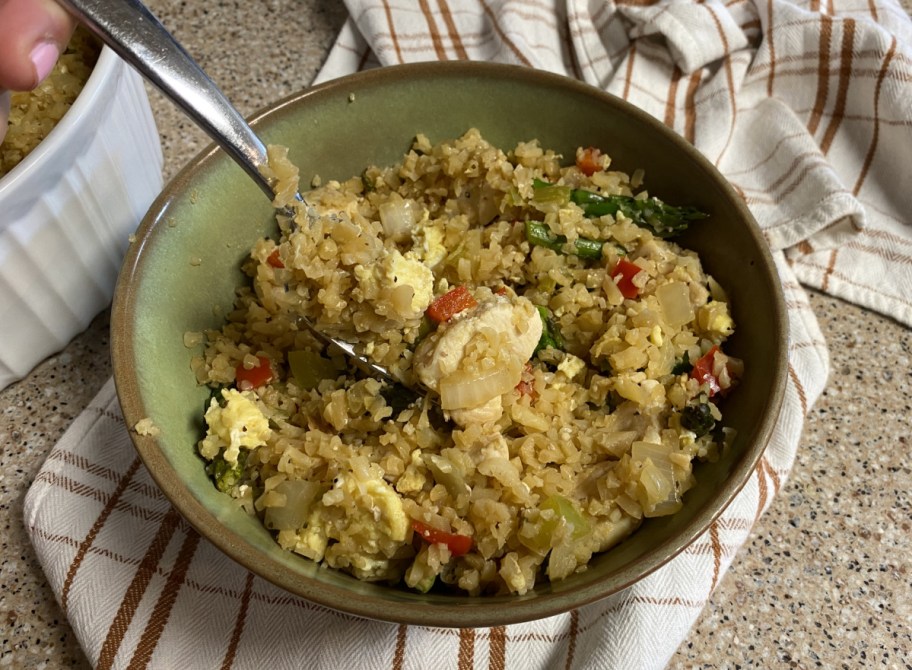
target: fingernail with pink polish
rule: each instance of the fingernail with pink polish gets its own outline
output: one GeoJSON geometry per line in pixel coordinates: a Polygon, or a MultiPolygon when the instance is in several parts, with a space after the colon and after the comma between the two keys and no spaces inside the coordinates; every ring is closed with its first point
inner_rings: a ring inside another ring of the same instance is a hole
{"type": "Polygon", "coordinates": [[[52,42],[41,42],[31,51],[30,58],[35,68],[37,76],[37,83],[43,81],[50,73],[60,54],[57,45],[52,42]]]}

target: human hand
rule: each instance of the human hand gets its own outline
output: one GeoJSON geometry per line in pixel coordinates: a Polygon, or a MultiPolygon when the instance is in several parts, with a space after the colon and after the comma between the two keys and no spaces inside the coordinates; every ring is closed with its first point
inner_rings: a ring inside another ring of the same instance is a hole
{"type": "Polygon", "coordinates": [[[9,90],[29,90],[35,87],[47,76],[71,37],[75,24],[74,19],[53,0],[0,0],[0,142],[6,134],[9,109],[9,90]]]}

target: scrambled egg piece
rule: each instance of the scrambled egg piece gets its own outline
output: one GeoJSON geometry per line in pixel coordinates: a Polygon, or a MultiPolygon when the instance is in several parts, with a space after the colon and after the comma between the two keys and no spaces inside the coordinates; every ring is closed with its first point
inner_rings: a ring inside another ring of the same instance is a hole
{"type": "Polygon", "coordinates": [[[135,432],[140,435],[154,437],[160,435],[160,430],[149,417],[145,417],[137,422],[134,427],[135,432]]]}
{"type": "Polygon", "coordinates": [[[323,495],[322,502],[326,523],[325,532],[328,537],[338,541],[326,546],[325,559],[329,565],[350,570],[358,579],[371,580],[388,578],[393,564],[392,557],[406,539],[411,525],[400,498],[393,488],[382,477],[378,467],[370,466],[335,476],[333,488],[323,495]]]}
{"type": "Polygon", "coordinates": [[[571,354],[566,354],[562,360],[557,364],[557,370],[562,372],[570,379],[572,379],[587,369],[585,361],[578,357],[571,354]]]}
{"type": "Polygon", "coordinates": [[[728,307],[728,303],[719,301],[712,300],[707,303],[698,309],[697,320],[699,326],[701,330],[713,339],[720,340],[730,335],[734,332],[734,323],[729,313],[728,307]]]}
{"type": "Polygon", "coordinates": [[[404,541],[410,524],[408,517],[405,513],[401,499],[387,482],[381,479],[377,479],[368,483],[367,494],[372,500],[374,504],[371,508],[371,514],[375,521],[380,524],[379,528],[394,541],[404,541]]]}
{"type": "Polygon", "coordinates": [[[394,286],[410,286],[415,291],[411,301],[411,309],[417,313],[423,312],[433,299],[433,288],[434,278],[432,270],[419,259],[409,255],[403,256],[399,251],[395,250],[386,257],[382,267],[386,281],[394,286]]]}
{"type": "Polygon", "coordinates": [[[410,524],[402,504],[402,500],[390,484],[378,476],[362,479],[350,473],[336,477],[334,489],[324,496],[323,502],[327,507],[340,506],[344,508],[349,522],[348,532],[356,534],[359,538],[359,544],[366,553],[373,553],[379,550],[379,543],[383,535],[398,543],[405,540],[410,524]]]}
{"type": "Polygon", "coordinates": [[[424,263],[429,267],[433,268],[445,259],[448,254],[448,251],[444,244],[444,229],[431,226],[426,226],[421,229],[421,235],[420,240],[416,240],[416,244],[420,244],[420,250],[424,263]]]}
{"type": "Polygon", "coordinates": [[[205,458],[212,459],[224,448],[223,456],[226,462],[235,464],[241,447],[252,449],[265,443],[272,434],[267,419],[262,413],[255,400],[256,395],[249,391],[241,392],[234,389],[222,389],[221,394],[226,403],[222,408],[214,397],[205,415],[207,426],[207,433],[200,445],[200,452],[205,458]]]}
{"type": "Polygon", "coordinates": [[[281,531],[280,534],[287,533],[295,539],[291,544],[295,552],[316,561],[322,561],[328,544],[328,540],[323,523],[322,514],[319,507],[312,511],[308,519],[306,528],[298,532],[292,531],[281,531]]]}
{"type": "Polygon", "coordinates": [[[416,317],[425,311],[433,298],[433,288],[434,278],[432,270],[419,259],[409,255],[404,255],[395,249],[385,255],[376,263],[370,266],[359,265],[354,268],[354,274],[365,300],[377,302],[377,310],[379,314],[388,314],[392,311],[404,317],[416,317]]]}
{"type": "Polygon", "coordinates": [[[350,570],[359,579],[369,580],[387,578],[393,563],[390,557],[407,536],[411,525],[401,499],[392,487],[380,475],[379,469],[368,466],[337,475],[331,488],[309,514],[305,527],[298,530],[279,531],[278,541],[284,547],[319,562],[325,559],[329,565],[350,570]]]}
{"type": "Polygon", "coordinates": [[[410,462],[403,474],[398,478],[395,489],[402,494],[415,493],[421,490],[427,481],[427,477],[424,473],[425,469],[420,449],[416,449],[411,452],[410,462]]]}

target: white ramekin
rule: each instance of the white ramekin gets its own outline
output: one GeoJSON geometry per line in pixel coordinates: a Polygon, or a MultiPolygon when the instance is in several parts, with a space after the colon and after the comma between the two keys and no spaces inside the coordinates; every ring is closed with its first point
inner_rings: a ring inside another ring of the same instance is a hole
{"type": "Polygon", "coordinates": [[[82,92],[58,124],[31,154],[0,180],[0,389],[27,375],[37,363],[63,347],[109,304],[120,265],[131,235],[162,186],[162,155],[159,136],[141,77],[105,46],[82,92]]]}

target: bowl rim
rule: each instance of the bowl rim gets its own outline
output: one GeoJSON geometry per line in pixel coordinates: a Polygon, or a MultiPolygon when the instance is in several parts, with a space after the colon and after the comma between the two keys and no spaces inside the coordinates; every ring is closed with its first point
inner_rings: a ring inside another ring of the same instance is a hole
{"type": "MultiPolygon", "coordinates": [[[[111,104],[111,97],[106,91],[115,83],[126,64],[106,45],[102,45],[98,58],[84,86],[70,107],[48,133],[31,152],[0,179],[0,201],[10,195],[14,196],[26,190],[31,180],[41,179],[47,174],[53,174],[53,168],[58,165],[61,153],[69,150],[68,137],[91,137],[91,131],[88,127],[97,119],[96,106],[100,103],[102,109],[111,104]]],[[[0,219],[0,231],[5,223],[0,219]]]]}
{"type": "MultiPolygon", "coordinates": [[[[385,600],[381,609],[376,599],[335,585],[320,584],[268,559],[265,568],[263,556],[246,544],[244,538],[221,525],[209,511],[187,491],[153,437],[137,435],[130,427],[145,416],[138,381],[131,373],[134,354],[131,311],[135,297],[135,285],[142,273],[143,249],[161,225],[159,214],[200,168],[217,159],[230,160],[213,144],[202,150],[180,170],[153,203],[137,231],[135,243],[128,250],[114,293],[111,323],[112,360],[118,398],[130,437],[141,459],[161,491],[193,528],[236,562],[284,590],[338,612],[387,622],[447,627],[484,627],[522,622],[556,615],[617,593],[662,567],[692,544],[722,515],[754,473],[771,437],[780,412],[787,379],[788,316],[773,257],[759,227],[742,198],[703,154],[656,118],[619,97],[569,77],[515,65],[467,61],[431,62],[391,66],[358,72],[299,91],[255,112],[248,119],[253,127],[293,105],[304,104],[313,96],[333,95],[348,96],[353,84],[375,84],[408,76],[477,75],[521,78],[530,84],[564,88],[603,100],[662,134],[717,179],[722,190],[747,224],[747,229],[761,253],[763,269],[773,285],[774,328],[777,334],[774,386],[763,410],[763,418],[754,438],[721,487],[716,508],[699,510],[682,530],[647,551],[635,564],[617,571],[609,589],[599,589],[597,582],[526,598],[497,599],[497,607],[436,604],[419,612],[411,602],[385,600]]],[[[479,595],[477,603],[483,605],[489,597],[479,595]]]]}

